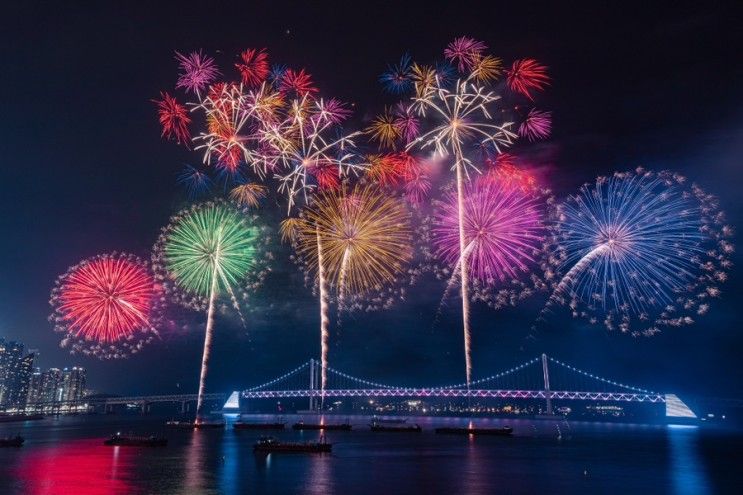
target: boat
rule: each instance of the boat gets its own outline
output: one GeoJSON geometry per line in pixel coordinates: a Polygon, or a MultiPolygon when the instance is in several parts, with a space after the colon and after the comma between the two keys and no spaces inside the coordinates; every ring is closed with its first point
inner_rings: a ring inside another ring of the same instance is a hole
{"type": "Polygon", "coordinates": [[[422,430],[421,426],[417,424],[410,425],[397,423],[393,424],[385,424],[373,423],[369,425],[372,432],[421,432],[422,430]]]}
{"type": "Polygon", "coordinates": [[[143,446],[150,447],[167,446],[167,439],[163,437],[149,436],[150,437],[131,436],[127,436],[118,433],[103,441],[104,445],[111,446],[143,446]]]}
{"type": "Polygon", "coordinates": [[[512,435],[513,431],[513,428],[507,426],[505,427],[488,428],[470,427],[444,427],[436,428],[435,431],[438,434],[448,434],[471,435],[485,435],[508,436],[512,435]]]}
{"type": "Polygon", "coordinates": [[[0,414],[0,423],[17,422],[35,420],[40,420],[45,418],[42,414],[17,414],[13,415],[7,414],[0,414]]]}
{"type": "Polygon", "coordinates": [[[403,424],[407,422],[407,418],[386,418],[374,416],[372,419],[372,424],[403,424]]]}
{"type": "Polygon", "coordinates": [[[352,425],[348,423],[334,424],[321,424],[305,423],[301,421],[292,425],[293,430],[308,430],[339,431],[349,431],[352,429],[352,425]]]}
{"type": "Polygon", "coordinates": [[[266,423],[250,422],[244,422],[240,420],[233,423],[233,428],[237,430],[239,429],[254,430],[283,430],[285,427],[285,423],[281,422],[266,423]]]}
{"type": "Polygon", "coordinates": [[[324,439],[320,442],[281,442],[271,437],[263,437],[253,446],[254,452],[261,453],[286,452],[289,453],[329,453],[332,449],[332,444],[324,441],[324,439]]]}
{"type": "Polygon", "coordinates": [[[192,424],[192,429],[214,429],[225,428],[226,424],[225,421],[199,421],[192,424]]]}
{"type": "Polygon", "coordinates": [[[198,422],[192,421],[170,420],[165,423],[168,428],[187,429],[191,430],[196,429],[208,429],[225,428],[225,421],[202,421],[198,422]]]}
{"type": "Polygon", "coordinates": [[[21,447],[25,441],[25,439],[19,435],[14,436],[16,437],[10,437],[0,438],[0,447],[21,447]]]}

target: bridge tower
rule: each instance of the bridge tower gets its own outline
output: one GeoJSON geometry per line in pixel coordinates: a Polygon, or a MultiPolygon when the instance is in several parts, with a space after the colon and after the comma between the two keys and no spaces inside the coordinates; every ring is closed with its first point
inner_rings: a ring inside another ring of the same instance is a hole
{"type": "MultiPolygon", "coordinates": [[[[310,379],[309,387],[310,391],[314,391],[316,386],[315,381],[315,361],[313,357],[310,361],[309,370],[310,379]]],[[[311,394],[309,400],[309,410],[314,411],[315,409],[315,397],[311,394]]]]}
{"type": "Polygon", "coordinates": [[[542,363],[543,374],[544,384],[544,389],[546,401],[547,413],[549,415],[553,415],[553,412],[550,394],[549,370],[548,365],[548,357],[544,352],[541,357],[542,363]]]}

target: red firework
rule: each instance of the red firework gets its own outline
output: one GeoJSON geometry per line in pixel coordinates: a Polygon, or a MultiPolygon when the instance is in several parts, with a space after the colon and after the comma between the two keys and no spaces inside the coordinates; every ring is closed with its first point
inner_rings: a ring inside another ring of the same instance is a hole
{"type": "Polygon", "coordinates": [[[242,63],[236,63],[235,66],[240,73],[244,84],[251,86],[258,86],[266,79],[270,71],[268,59],[268,54],[265,48],[259,49],[248,49],[242,52],[240,56],[242,63]]]}
{"type": "Polygon", "coordinates": [[[547,73],[547,67],[532,59],[521,59],[513,62],[511,69],[507,71],[507,85],[511,90],[522,94],[533,100],[530,90],[542,90],[545,86],[549,84],[550,79],[547,73]]]}
{"type": "Polygon", "coordinates": [[[69,269],[67,273],[59,278],[52,294],[51,302],[55,309],[54,319],[57,325],[57,330],[76,340],[102,344],[113,344],[124,341],[132,341],[138,332],[154,332],[155,314],[161,295],[159,287],[147,266],[133,256],[112,254],[98,256],[88,259],[69,269]]]}
{"type": "Polygon", "coordinates": [[[281,93],[294,92],[299,96],[306,96],[319,91],[317,87],[315,87],[310,74],[303,69],[296,71],[293,69],[287,69],[281,81],[280,89],[281,93]]]}
{"type": "Polygon", "coordinates": [[[152,100],[158,107],[159,120],[162,127],[162,131],[161,136],[170,139],[174,139],[179,143],[188,147],[190,136],[188,125],[191,121],[185,106],[177,102],[177,100],[166,92],[161,92],[161,100],[152,100]]]}
{"type": "Polygon", "coordinates": [[[319,161],[314,164],[307,167],[307,172],[314,177],[317,182],[319,188],[323,190],[335,190],[339,188],[340,184],[340,177],[338,169],[333,163],[319,161]]]}

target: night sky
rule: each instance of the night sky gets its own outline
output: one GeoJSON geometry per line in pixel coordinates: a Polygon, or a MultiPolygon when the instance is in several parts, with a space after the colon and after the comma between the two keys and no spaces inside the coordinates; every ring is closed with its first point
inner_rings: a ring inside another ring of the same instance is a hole
{"type": "MultiPolygon", "coordinates": [[[[191,325],[192,331],[170,334],[127,361],[102,361],[67,354],[47,320],[49,292],[57,275],[84,258],[110,250],[127,251],[147,258],[161,227],[186,201],[174,180],[184,163],[198,163],[198,155],[161,139],[153,100],[161,90],[173,91],[177,70],[173,50],[207,49],[227,72],[238,52],[249,47],[267,47],[273,60],[311,71],[323,94],[355,103],[356,117],[348,126],[361,125],[393,99],[383,95],[376,77],[405,51],[422,61],[434,60],[453,37],[467,35],[486,41],[492,52],[507,61],[531,56],[549,65],[553,83],[540,100],[540,107],[554,111],[554,136],[539,148],[546,161],[545,180],[561,198],[597,175],[639,167],[677,170],[719,197],[738,233],[742,224],[741,163],[743,156],[743,18],[740,9],[717,2],[660,5],[648,1],[632,5],[575,7],[564,4],[553,9],[521,2],[486,2],[479,6],[458,2],[444,8],[395,2],[298,2],[286,5],[179,3],[167,8],[154,1],[140,7],[90,2],[80,7],[5,5],[0,23],[0,185],[0,337],[20,340],[41,352],[41,367],[82,365],[88,368],[90,386],[99,391],[129,393],[195,391],[203,336],[203,315],[172,307],[170,316],[191,325]]],[[[543,293],[518,307],[497,312],[477,305],[473,315],[474,377],[491,374],[545,352],[571,364],[639,386],[693,396],[741,396],[740,349],[741,256],[736,253],[731,276],[709,314],[692,327],[666,330],[655,338],[634,339],[571,319],[566,310],[557,311],[533,341],[528,328],[547,298],[543,293]]],[[[433,320],[444,284],[428,281],[406,303],[386,312],[345,318],[340,333],[333,330],[330,364],[353,375],[404,385],[434,385],[464,380],[459,301],[453,298],[436,324],[433,320]]],[[[234,316],[219,316],[208,388],[215,391],[244,387],[266,380],[319,354],[317,302],[281,247],[274,273],[256,298],[246,331],[234,316]]]]}

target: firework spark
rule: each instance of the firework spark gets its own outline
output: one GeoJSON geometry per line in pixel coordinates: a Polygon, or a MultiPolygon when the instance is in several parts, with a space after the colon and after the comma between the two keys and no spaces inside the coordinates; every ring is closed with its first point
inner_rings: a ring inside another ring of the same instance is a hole
{"type": "Polygon", "coordinates": [[[122,358],[137,352],[156,335],[162,308],[162,289],[145,263],[131,255],[112,253],[89,258],[72,267],[58,279],[52,293],[50,302],[54,309],[51,319],[55,326],[55,331],[66,334],[61,346],[71,348],[73,353],[78,352],[104,359],[113,358],[122,358]]]}
{"type": "Polygon", "coordinates": [[[399,64],[392,64],[388,65],[388,69],[378,78],[386,91],[393,94],[402,94],[407,92],[413,87],[412,74],[412,61],[410,55],[404,54],[401,58],[399,64]]]}
{"type": "Polygon", "coordinates": [[[182,185],[186,190],[187,196],[191,199],[195,199],[206,194],[211,190],[212,184],[211,178],[205,173],[190,165],[186,165],[184,169],[179,173],[176,182],[182,185]]]}
{"type": "Polygon", "coordinates": [[[602,317],[606,327],[635,335],[657,333],[662,326],[680,326],[693,323],[694,317],[707,312],[710,300],[719,294],[719,284],[726,279],[733,247],[728,238],[732,234],[717,206],[717,200],[695,186],[687,187],[682,176],[666,171],[657,173],[640,169],[633,173],[617,173],[610,177],[599,177],[594,185],[584,185],[578,194],[570,197],[559,209],[555,226],[553,263],[556,274],[554,292],[548,304],[568,303],[576,316],[585,316],[595,323],[602,317]]]}
{"type": "Polygon", "coordinates": [[[260,205],[260,200],[267,196],[267,188],[259,184],[251,183],[243,184],[234,187],[230,192],[230,198],[239,205],[254,208],[258,208],[260,205]]]}
{"type": "Polygon", "coordinates": [[[152,100],[158,107],[159,120],[162,127],[162,131],[161,136],[170,139],[175,139],[177,143],[187,146],[190,140],[190,134],[188,129],[191,119],[188,114],[186,107],[181,104],[173,97],[166,92],[161,92],[161,100],[152,100]]]}
{"type": "Polygon", "coordinates": [[[549,84],[549,78],[546,67],[533,59],[521,59],[513,62],[511,69],[507,71],[507,84],[511,90],[520,93],[533,100],[531,91],[536,90],[542,90],[545,86],[549,84]]]}
{"type": "Polygon", "coordinates": [[[527,138],[530,142],[549,137],[551,130],[551,112],[543,111],[535,109],[531,109],[523,123],[519,127],[519,136],[527,138]]]}
{"type": "Polygon", "coordinates": [[[213,82],[220,74],[212,57],[204,55],[203,51],[199,50],[186,55],[176,52],[176,59],[179,63],[181,71],[176,84],[176,89],[183,89],[198,95],[213,82]]]}
{"type": "Polygon", "coordinates": [[[270,72],[270,66],[268,60],[268,55],[265,49],[248,49],[241,53],[240,58],[241,61],[235,64],[235,65],[241,76],[243,84],[251,87],[258,86],[266,80],[270,72]]]}

